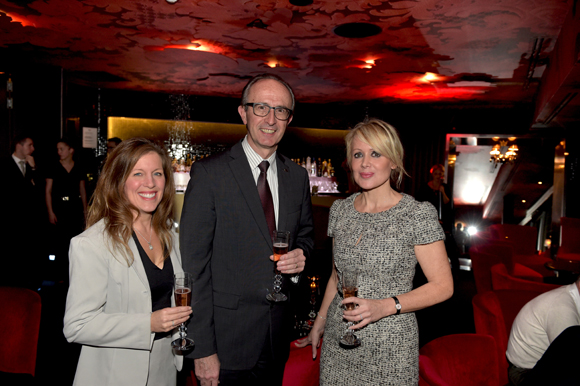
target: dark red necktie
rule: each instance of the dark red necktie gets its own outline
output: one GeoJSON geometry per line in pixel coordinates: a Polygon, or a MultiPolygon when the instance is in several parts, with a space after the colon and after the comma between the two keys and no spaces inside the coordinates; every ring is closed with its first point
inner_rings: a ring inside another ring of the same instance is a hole
{"type": "Polygon", "coordinates": [[[268,161],[262,161],[258,166],[260,170],[260,175],[258,179],[257,186],[264,213],[266,218],[270,234],[276,229],[275,215],[273,201],[270,189],[268,184],[267,177],[267,170],[270,165],[268,161]]]}

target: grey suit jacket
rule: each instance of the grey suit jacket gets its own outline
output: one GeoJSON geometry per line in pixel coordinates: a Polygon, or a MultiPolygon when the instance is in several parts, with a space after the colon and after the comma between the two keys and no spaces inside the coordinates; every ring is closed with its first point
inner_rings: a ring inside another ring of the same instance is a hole
{"type": "MultiPolygon", "coordinates": [[[[150,324],[152,308],[150,288],[144,267],[134,240],[130,239],[129,244],[134,257],[134,262],[130,268],[120,256],[118,261],[107,247],[103,219],[72,240],[69,253],[70,267],[70,285],[67,296],[64,324],[64,335],[69,342],[75,342],[83,345],[75,377],[75,385],[147,385],[150,357],[155,334],[151,332],[150,324]]],[[[175,273],[182,271],[177,235],[173,234],[173,247],[170,256],[175,273]]],[[[175,355],[174,362],[177,369],[181,369],[183,357],[175,355]]],[[[176,369],[167,368],[167,376],[175,379],[176,369]]],[[[174,356],[173,352],[169,349],[161,355],[174,356]]]]}
{"type": "MultiPolygon", "coordinates": [[[[205,357],[217,353],[223,369],[234,370],[248,369],[254,366],[265,344],[270,344],[275,356],[282,360],[288,355],[289,343],[288,335],[292,326],[293,319],[288,302],[272,305],[266,299],[266,295],[273,285],[273,263],[268,259],[272,252],[272,242],[254,178],[241,144],[239,142],[226,152],[195,162],[191,172],[191,178],[186,192],[180,225],[180,241],[184,270],[193,274],[194,286],[192,302],[193,312],[188,331],[193,334],[196,345],[190,356],[194,358],[205,357]]],[[[301,248],[308,257],[313,247],[312,233],[313,229],[312,212],[308,176],[304,169],[278,153],[276,162],[279,188],[279,204],[278,229],[291,231],[290,250],[301,248]]],[[[285,293],[289,294],[291,285],[288,278],[284,278],[285,293]]]]}

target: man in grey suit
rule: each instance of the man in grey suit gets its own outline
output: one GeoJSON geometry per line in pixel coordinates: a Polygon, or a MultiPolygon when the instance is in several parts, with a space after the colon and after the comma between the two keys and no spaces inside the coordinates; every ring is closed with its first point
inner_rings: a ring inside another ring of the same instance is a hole
{"type": "Polygon", "coordinates": [[[180,230],[183,270],[192,274],[194,279],[192,305],[193,313],[189,323],[189,333],[195,339],[195,347],[189,357],[194,358],[196,374],[202,386],[228,385],[281,385],[285,363],[289,353],[289,339],[293,318],[288,302],[271,303],[265,298],[273,284],[272,241],[271,228],[290,231],[291,237],[288,254],[282,256],[276,267],[283,273],[283,292],[289,295],[313,247],[313,224],[308,175],[304,169],[276,151],[287,126],[291,122],[294,105],[294,95],[289,85],[277,76],[265,74],[254,78],[246,85],[238,111],[247,129],[246,137],[227,151],[194,163],[181,217],[180,230]],[[258,192],[264,192],[264,177],[271,193],[270,211],[258,192]],[[261,165],[266,160],[270,165],[261,165]]]}

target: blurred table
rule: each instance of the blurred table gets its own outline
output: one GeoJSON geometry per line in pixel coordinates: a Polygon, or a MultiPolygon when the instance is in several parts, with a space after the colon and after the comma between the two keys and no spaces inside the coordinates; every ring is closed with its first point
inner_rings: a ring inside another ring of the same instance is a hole
{"type": "Polygon", "coordinates": [[[580,261],[557,258],[555,260],[547,262],[544,264],[547,269],[554,271],[555,275],[562,280],[563,283],[570,283],[574,282],[580,273],[580,261]]]}

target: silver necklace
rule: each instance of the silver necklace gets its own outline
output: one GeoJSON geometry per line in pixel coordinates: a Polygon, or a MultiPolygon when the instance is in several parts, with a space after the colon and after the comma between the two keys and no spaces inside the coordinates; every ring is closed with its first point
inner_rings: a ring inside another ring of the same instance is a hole
{"type": "Polygon", "coordinates": [[[152,237],[152,225],[151,223],[150,232],[149,240],[146,239],[140,231],[136,228],[133,229],[148,243],[148,245],[150,250],[153,250],[153,247],[151,243],[152,237]]]}

